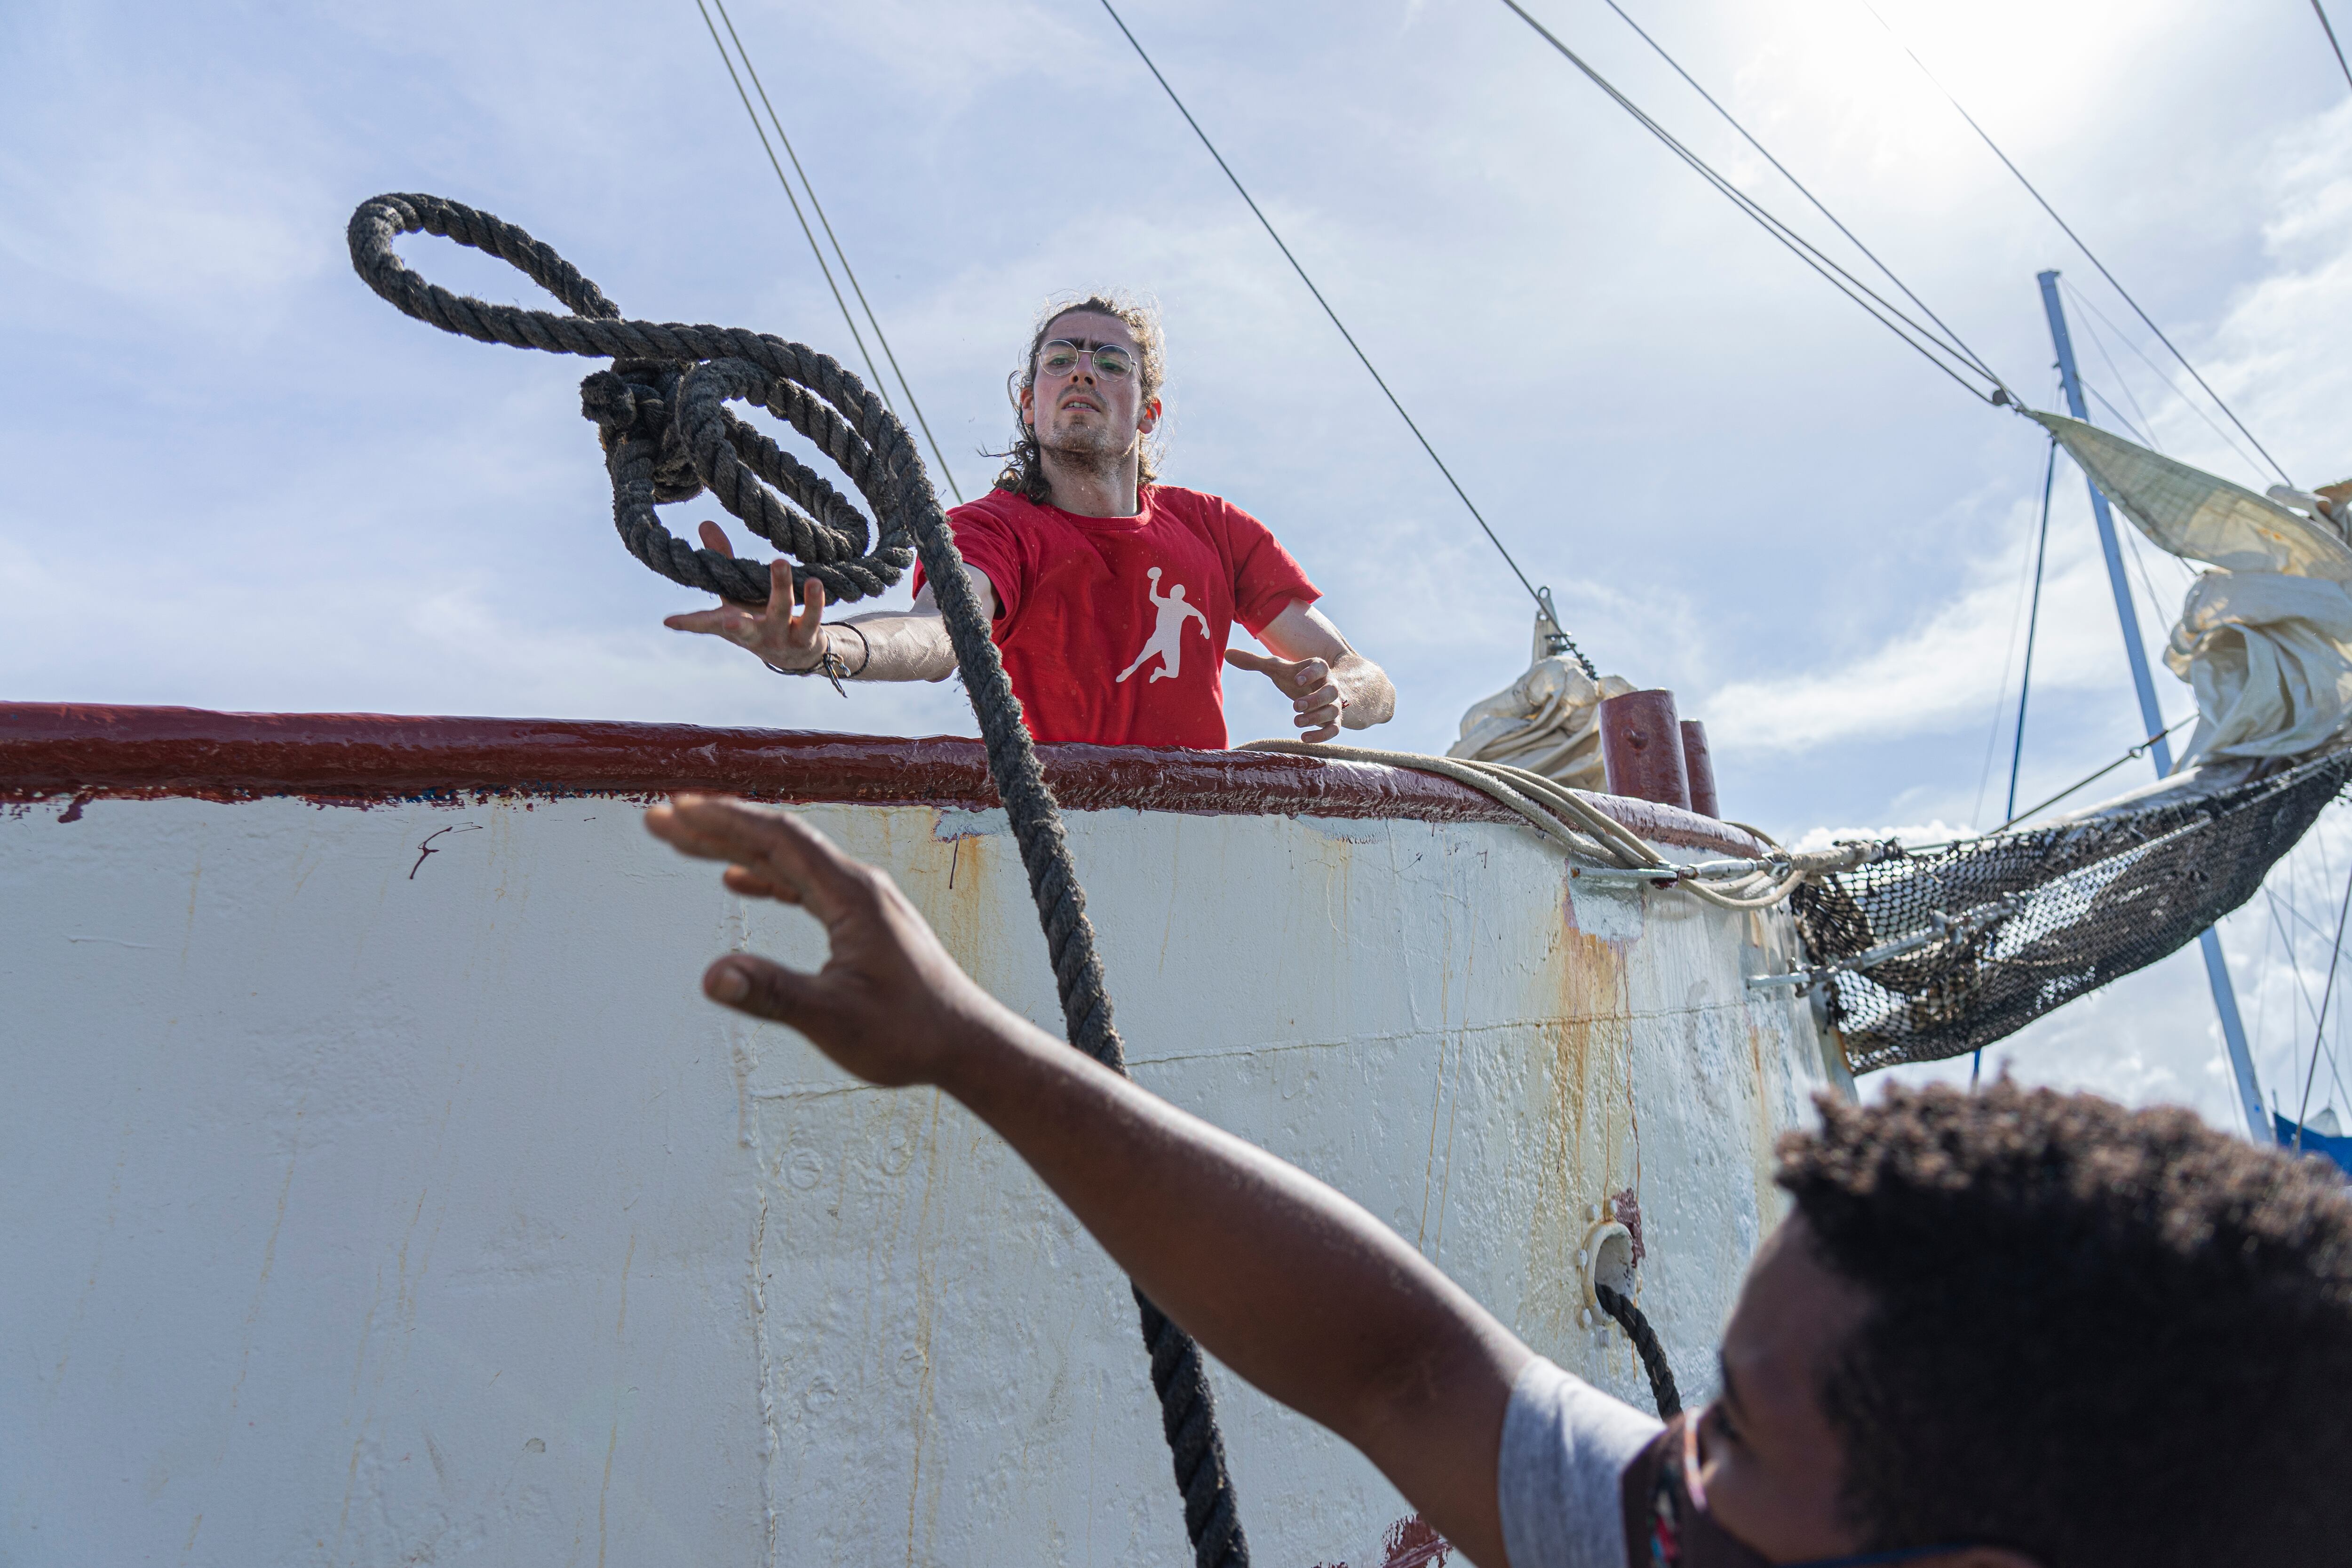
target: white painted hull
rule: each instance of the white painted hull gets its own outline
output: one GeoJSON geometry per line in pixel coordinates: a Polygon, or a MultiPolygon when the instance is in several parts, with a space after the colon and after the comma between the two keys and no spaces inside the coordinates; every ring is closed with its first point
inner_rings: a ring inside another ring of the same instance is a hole
{"type": "MultiPolygon", "coordinates": [[[[797,910],[742,903],[646,836],[629,792],[327,806],[301,799],[112,798],[101,789],[72,814],[62,798],[0,818],[6,1091],[0,1102],[0,1239],[13,1263],[0,1301],[3,1558],[22,1563],[1186,1563],[1190,1558],[1125,1281],[1002,1144],[941,1096],[856,1086],[787,1031],[748,1026],[698,997],[700,968],[732,945],[809,963],[817,933],[797,910]]],[[[1389,1221],[1547,1355],[1638,1404],[1649,1396],[1625,1340],[1580,1327],[1580,1247],[1591,1205],[1630,1189],[1643,1218],[1643,1300],[1687,1388],[1709,1383],[1713,1342],[1752,1245],[1777,1215],[1769,1150],[1837,1070],[1801,1005],[1741,984],[1794,951],[1786,918],[1728,915],[1673,893],[1577,893],[1538,836],[1498,821],[1102,809],[1068,816],[1135,1076],[1151,1089],[1324,1177],[1389,1221]]],[[[805,809],[853,853],[888,867],[983,984],[1058,1033],[1051,980],[1018,858],[997,814],[956,805],[825,804],[805,809]]],[[[1255,1559],[1266,1565],[1381,1564],[1408,1507],[1366,1462],[1218,1371],[1215,1388],[1255,1559]]]]}

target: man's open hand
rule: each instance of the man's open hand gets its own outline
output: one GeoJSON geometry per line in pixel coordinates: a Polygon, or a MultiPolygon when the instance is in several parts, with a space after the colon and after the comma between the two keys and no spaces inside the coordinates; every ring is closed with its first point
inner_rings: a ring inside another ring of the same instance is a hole
{"type": "MultiPolygon", "coordinates": [[[[669,628],[720,636],[747,648],[779,670],[799,672],[818,666],[827,647],[823,618],[826,597],[823,584],[812,575],[804,583],[802,613],[795,615],[790,563],[780,558],[771,563],[771,595],[764,610],[725,602],[716,609],[670,616],[663,622],[669,628]]],[[[732,548],[722,528],[706,520],[698,530],[704,546],[715,552],[732,556],[732,548]]]]}
{"type": "Polygon", "coordinates": [[[1328,742],[1339,734],[1345,700],[1327,659],[1317,658],[1291,661],[1230,648],[1223,657],[1229,665],[1265,674],[1284,694],[1294,699],[1295,726],[1307,732],[1299,738],[1309,742],[1328,742]]]}
{"type": "Polygon", "coordinates": [[[940,1064],[976,1026],[1002,1027],[1012,1016],[962,972],[919,914],[886,874],[846,857],[825,837],[791,815],[723,797],[682,794],[646,813],[651,833],[689,856],[729,863],[721,880],[732,892],[801,905],[825,926],[830,944],[828,961],[814,974],[795,971],[752,954],[731,953],[711,963],[702,979],[706,995],[745,1013],[793,1026],[852,1074],[887,1087],[937,1081],[940,1064]]]}

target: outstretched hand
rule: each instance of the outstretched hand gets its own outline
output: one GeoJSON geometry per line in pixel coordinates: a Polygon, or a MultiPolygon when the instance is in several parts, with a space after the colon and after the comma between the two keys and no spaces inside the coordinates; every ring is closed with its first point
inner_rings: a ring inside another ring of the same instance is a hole
{"type": "MultiPolygon", "coordinates": [[[[765,609],[724,602],[719,608],[667,616],[663,624],[673,629],[720,636],[747,648],[779,670],[798,672],[816,668],[826,649],[823,618],[827,598],[822,583],[813,576],[805,580],[800,615],[796,615],[791,565],[782,558],[771,562],[771,595],[765,609]]],[[[708,520],[699,525],[698,532],[704,547],[722,554],[734,553],[724,530],[708,520]]]]}
{"type": "Polygon", "coordinates": [[[682,794],[647,811],[647,829],[686,855],[729,863],[721,879],[730,891],[801,905],[825,926],[831,950],[824,966],[810,974],[750,953],[731,953],[712,963],[702,977],[705,994],[741,1012],[792,1026],[849,1072],[886,1087],[937,1082],[942,1065],[976,1027],[1002,1028],[1013,1016],[962,973],[923,919],[887,874],[846,857],[825,837],[790,814],[725,797],[682,794]]]}
{"type": "Polygon", "coordinates": [[[1289,661],[1230,647],[1224,655],[1226,664],[1266,675],[1284,694],[1294,699],[1295,726],[1307,732],[1299,738],[1309,742],[1328,742],[1338,735],[1346,701],[1327,660],[1318,658],[1289,661]]]}
{"type": "Polygon", "coordinates": [[[814,974],[733,952],[709,967],[703,988],[717,1002],[795,1027],[847,1070],[882,1085],[939,1084],[1007,1142],[1160,1308],[1195,1334],[1202,1347],[1270,1395],[1335,1430],[1376,1463],[1431,1523],[1480,1563],[1503,1563],[1496,1461],[1509,1394],[1530,1352],[1383,1222],[1299,1171],[1172,1107],[1012,1014],[965,975],[887,875],[853,860],[793,816],[719,797],[682,795],[647,813],[648,829],[686,854],[728,863],[723,881],[733,892],[803,905],[826,927],[831,952],[814,974]]]}

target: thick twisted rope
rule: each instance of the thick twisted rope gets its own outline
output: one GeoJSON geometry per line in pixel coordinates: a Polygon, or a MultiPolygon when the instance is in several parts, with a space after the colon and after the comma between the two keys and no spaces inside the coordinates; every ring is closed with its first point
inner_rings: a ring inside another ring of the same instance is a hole
{"type": "Polygon", "coordinates": [[[910,562],[908,509],[876,500],[900,489],[904,433],[877,398],[835,360],[803,345],[750,330],[626,321],[598,288],[548,246],[491,215],[427,195],[384,195],[360,205],[347,228],[353,266],[370,287],[406,315],[474,340],[614,361],[582,383],[583,413],[597,425],[614,486],[615,524],[630,553],[671,580],[745,604],[764,606],[770,595],[766,563],[688,546],[660,525],[655,504],[690,499],[707,487],[724,508],[796,562],[793,587],[814,575],[835,599],[865,598],[894,585],[910,562]],[[491,304],[432,285],[407,267],[392,247],[398,236],[422,230],[506,259],[570,308],[571,315],[491,304]],[[831,485],[725,411],[728,400],[757,403],[794,426],[834,460],[885,517],[880,536],[831,485]]]}
{"type": "MultiPolygon", "coordinates": [[[[913,554],[921,557],[981,728],[991,770],[1030,879],[1071,1044],[1123,1077],[1127,1069],[1085,901],[1056,807],[1004,668],[929,479],[904,426],[848,370],[809,347],[747,330],[626,321],[595,286],[551,247],[493,216],[427,195],[386,195],[361,204],[347,231],[354,267],[372,289],[408,316],[478,341],[614,361],[583,382],[583,414],[597,424],[614,491],[614,521],[630,553],[671,580],[745,604],[765,605],[770,594],[766,564],[687,546],[661,527],[653,507],[709,489],[726,509],[794,560],[794,586],[814,575],[835,598],[859,599],[895,584],[913,554]],[[392,250],[398,236],[421,230],[509,260],[570,308],[572,315],[489,304],[427,283],[392,250]],[[726,411],[727,401],[754,402],[799,430],[836,463],[873,510],[872,525],[833,486],[726,411]]],[[[1248,1558],[1202,1354],[1191,1337],[1137,1291],[1143,1333],[1197,1568],[1246,1568],[1248,1558]]]]}
{"type": "Polygon", "coordinates": [[[1646,1318],[1631,1300],[1610,1287],[1595,1283],[1594,1293],[1602,1309],[1623,1328],[1641,1359],[1660,1418],[1669,1420],[1683,1409],[1678,1389],[1660,1342],[1646,1318]]]}
{"type": "Polygon", "coordinates": [[[1884,846],[1845,841],[1822,851],[1783,851],[1762,833],[1745,829],[1772,847],[1773,868],[1743,873],[1726,889],[1681,873],[1657,848],[1571,790],[1541,774],[1509,764],[1376,749],[1271,739],[1249,742],[1242,749],[1366,763],[1412,770],[1454,779],[1502,803],[1570,853],[1624,870],[1659,869],[1662,880],[1727,910],[1744,911],[1772,908],[1801,886],[1884,857],[1884,846]]]}

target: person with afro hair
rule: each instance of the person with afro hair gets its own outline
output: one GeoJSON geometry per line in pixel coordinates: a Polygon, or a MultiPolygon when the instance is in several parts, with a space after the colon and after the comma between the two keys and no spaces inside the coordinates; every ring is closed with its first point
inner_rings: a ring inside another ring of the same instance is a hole
{"type": "Polygon", "coordinates": [[[1697,1415],[1660,1423],[1542,1359],[1378,1218],[1306,1173],[1180,1110],[1020,1019],[966,977],[896,887],[787,813],[683,795],[648,813],[650,829],[688,855],[726,862],[729,889],[803,905],[827,927],[830,960],[809,974],[740,952],[718,959],[702,982],[713,1000],[797,1029],[844,1068],[877,1084],[940,1087],[1006,1138],[1150,1298],[1234,1373],[1357,1446],[1456,1550],[1486,1568],[1723,1568],[1906,1563],[1957,1568],[2179,1568],[2230,1563],[2352,1563],[2352,1197],[2332,1165],[2236,1141],[2179,1110],[2129,1110],[2094,1097],[2021,1088],[1891,1089],[1868,1107],[1822,1099],[1819,1128],[1783,1139],[1777,1177],[1790,1211],[1758,1250],[1722,1340],[1715,1396],[1697,1415]]]}

